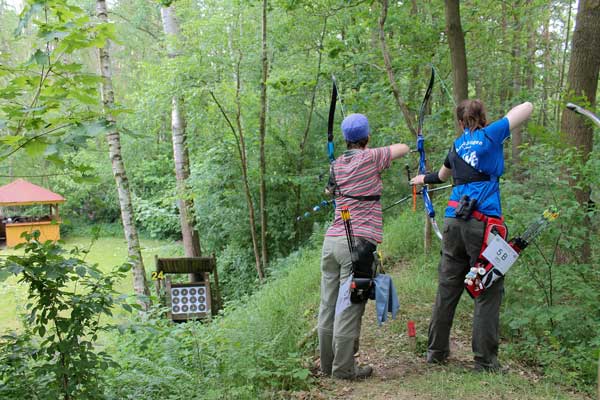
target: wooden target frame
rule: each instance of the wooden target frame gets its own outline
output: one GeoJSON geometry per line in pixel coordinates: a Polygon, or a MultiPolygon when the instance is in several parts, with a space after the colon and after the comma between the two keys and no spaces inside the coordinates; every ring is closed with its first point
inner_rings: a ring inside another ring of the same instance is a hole
{"type": "Polygon", "coordinates": [[[217,313],[220,302],[220,292],[218,284],[218,276],[215,257],[194,257],[160,258],[156,255],[155,260],[156,269],[152,274],[157,294],[160,298],[162,289],[164,289],[166,307],[168,308],[167,317],[174,321],[182,321],[206,318],[217,313]],[[191,282],[183,283],[172,283],[170,274],[189,274],[191,282]],[[214,290],[211,289],[211,274],[214,279],[214,290]],[[204,294],[198,295],[198,291],[204,294]]]}

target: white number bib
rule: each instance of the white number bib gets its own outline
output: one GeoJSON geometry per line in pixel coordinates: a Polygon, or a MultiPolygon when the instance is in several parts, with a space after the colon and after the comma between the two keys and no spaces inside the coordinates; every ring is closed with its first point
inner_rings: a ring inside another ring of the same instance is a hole
{"type": "Polygon", "coordinates": [[[519,255],[507,242],[498,235],[494,235],[494,237],[482,254],[498,270],[504,275],[512,266],[516,261],[519,255]]]}

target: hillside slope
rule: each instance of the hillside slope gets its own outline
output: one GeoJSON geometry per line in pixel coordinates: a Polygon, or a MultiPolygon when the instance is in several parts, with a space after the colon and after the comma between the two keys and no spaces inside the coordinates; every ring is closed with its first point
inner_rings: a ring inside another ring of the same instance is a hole
{"type": "MultiPolygon", "coordinates": [[[[544,376],[541,371],[509,358],[504,348],[511,343],[505,338],[501,339],[499,359],[508,370],[504,375],[472,372],[471,325],[473,302],[466,293],[459,303],[451,336],[451,354],[448,364],[443,366],[430,366],[425,361],[427,330],[437,283],[437,255],[423,256],[419,245],[420,235],[410,234],[405,227],[414,225],[402,217],[386,229],[386,241],[382,247],[387,257],[387,272],[392,276],[400,298],[401,308],[399,317],[378,328],[373,301],[368,303],[362,327],[359,357],[360,363],[374,366],[374,376],[367,380],[356,382],[341,381],[320,377],[310,392],[297,393],[297,398],[338,399],[363,399],[367,397],[371,400],[406,399],[532,399],[592,399],[589,388],[562,387],[544,376]],[[407,320],[415,321],[417,332],[416,341],[410,343],[407,333],[407,320]],[[406,249],[416,249],[408,255],[406,249]]],[[[320,361],[315,357],[315,366],[320,361]]]]}

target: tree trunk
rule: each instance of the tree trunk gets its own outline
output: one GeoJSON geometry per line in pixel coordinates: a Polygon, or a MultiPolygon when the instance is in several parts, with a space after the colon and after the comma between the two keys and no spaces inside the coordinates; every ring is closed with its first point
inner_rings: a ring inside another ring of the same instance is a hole
{"type": "MultiPolygon", "coordinates": [[[[132,266],[134,292],[139,295],[149,296],[150,293],[147,284],[145,270],[141,253],[138,235],[136,228],[128,180],[125,167],[121,153],[120,135],[116,125],[116,121],[110,110],[114,108],[114,95],[112,83],[112,71],[110,62],[109,45],[107,40],[105,47],[98,49],[102,82],[102,98],[106,120],[111,128],[107,136],[110,158],[118,192],[121,214],[125,237],[128,247],[128,260],[132,266]]],[[[108,22],[106,3],[104,0],[96,0],[97,17],[104,23],[108,22]]],[[[146,310],[149,305],[149,300],[144,300],[140,302],[146,310]]]]}
{"type": "MultiPolygon", "coordinates": [[[[317,89],[319,85],[319,80],[321,72],[322,54],[323,43],[327,25],[327,17],[325,17],[323,23],[323,28],[320,36],[320,40],[317,46],[317,64],[315,76],[315,84],[312,91],[308,116],[301,143],[300,144],[300,152],[296,169],[296,176],[301,178],[304,168],[304,159],[307,142],[315,106],[317,89]]],[[[295,185],[294,189],[295,195],[295,216],[300,216],[300,206],[302,190],[302,185],[295,185]]],[[[300,239],[300,223],[295,218],[295,236],[297,243],[300,239]]]]}
{"type": "MultiPolygon", "coordinates": [[[[235,104],[236,108],[235,115],[235,120],[236,128],[229,120],[223,108],[219,106],[232,131],[235,138],[240,160],[240,167],[242,175],[242,180],[248,211],[249,227],[255,259],[255,265],[257,272],[258,279],[262,283],[264,279],[264,273],[261,264],[261,257],[256,232],[256,220],[253,196],[250,187],[248,173],[248,164],[244,130],[243,130],[241,106],[241,85],[240,66],[243,58],[243,54],[238,48],[237,53],[237,57],[233,57],[236,51],[233,47],[233,39],[230,34],[229,39],[229,48],[232,56],[233,70],[233,78],[235,82],[235,104]]],[[[240,36],[244,35],[241,28],[240,36]]],[[[216,99],[213,94],[213,99],[218,104],[216,99]]]]}
{"type": "Polygon", "coordinates": [[[560,115],[560,110],[563,105],[560,100],[563,90],[564,85],[564,81],[565,69],[568,56],[569,42],[571,30],[572,10],[573,8],[572,1],[569,1],[568,8],[569,6],[568,13],[566,24],[566,35],[563,48],[563,53],[561,63],[561,68],[559,74],[558,85],[556,89],[556,95],[557,99],[555,107],[554,116],[556,127],[561,126],[560,115]]]}
{"type": "MultiPolygon", "coordinates": [[[[581,103],[582,96],[589,103],[588,107],[594,109],[596,102],[596,96],[600,67],[600,0],[580,0],[572,44],[572,53],[569,67],[567,87],[568,96],[575,102],[581,103]]],[[[588,120],[566,109],[562,113],[561,132],[565,133],[570,144],[579,150],[583,161],[587,161],[593,145],[593,126],[588,120]]],[[[591,190],[589,185],[577,186],[581,183],[573,179],[571,183],[576,199],[582,207],[588,207],[591,190]]],[[[589,262],[591,254],[589,240],[585,240],[581,252],[583,262],[589,262]]],[[[590,224],[589,217],[585,217],[585,223],[589,228],[590,224]]]]}
{"type": "Polygon", "coordinates": [[[551,82],[550,74],[552,64],[551,57],[552,57],[551,50],[550,31],[551,17],[547,16],[544,21],[543,33],[544,53],[543,61],[542,98],[542,104],[540,112],[539,122],[537,122],[546,128],[549,124],[549,100],[551,96],[549,88],[550,88],[551,82]]]}
{"type": "Polygon", "coordinates": [[[262,69],[260,103],[259,128],[260,142],[260,202],[261,240],[262,270],[265,272],[268,264],[267,227],[266,190],[266,163],[265,148],[266,126],[267,100],[267,88],[266,84],[268,76],[267,34],[267,16],[268,0],[263,0],[262,15],[262,69]]]}
{"type": "MultiPolygon", "coordinates": [[[[521,82],[522,78],[521,67],[521,30],[523,27],[520,20],[520,14],[525,11],[516,6],[521,3],[516,3],[512,12],[513,16],[512,41],[512,99],[516,99],[520,98],[522,86],[521,82]]],[[[510,166],[512,170],[515,181],[522,181],[523,177],[522,173],[520,147],[523,142],[523,127],[519,126],[511,131],[511,161],[510,166]]]]}
{"type": "MultiPolygon", "coordinates": [[[[446,26],[450,51],[453,74],[453,91],[455,103],[458,105],[462,101],[468,98],[468,78],[466,52],[464,35],[461,24],[459,0],[445,0],[445,4],[446,26]]],[[[457,133],[461,132],[457,121],[455,122],[457,133]]]]}
{"type": "MultiPolygon", "coordinates": [[[[187,181],[190,175],[189,153],[186,143],[186,124],[182,107],[183,101],[175,94],[172,99],[171,122],[172,139],[177,189],[177,204],[179,212],[184,251],[185,257],[201,257],[200,241],[198,232],[195,228],[196,223],[194,215],[194,201],[188,197],[187,181]]],[[[161,8],[161,13],[164,32],[168,42],[167,48],[168,58],[176,58],[178,54],[173,42],[178,38],[180,32],[178,22],[175,17],[175,10],[173,5],[161,8]]],[[[190,274],[190,280],[195,281],[205,281],[205,274],[190,274]]]]}
{"type": "Polygon", "coordinates": [[[386,43],[385,32],[385,22],[387,17],[388,5],[388,0],[381,0],[382,6],[381,15],[379,19],[379,37],[386,70],[388,77],[396,103],[403,115],[409,130],[412,134],[416,136],[417,132],[413,125],[413,116],[403,99],[401,98],[400,91],[396,82],[391,59],[386,43]]]}

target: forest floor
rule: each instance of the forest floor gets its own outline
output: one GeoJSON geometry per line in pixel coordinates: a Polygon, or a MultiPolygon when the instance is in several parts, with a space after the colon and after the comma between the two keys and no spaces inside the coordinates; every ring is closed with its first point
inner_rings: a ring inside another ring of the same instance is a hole
{"type": "MultiPolygon", "coordinates": [[[[358,381],[346,381],[316,376],[315,386],[311,391],[296,393],[295,399],[366,399],[370,400],[437,399],[451,400],[514,399],[540,400],[545,399],[593,399],[589,395],[579,392],[572,388],[561,387],[546,381],[541,374],[525,366],[503,358],[500,353],[500,359],[507,372],[500,374],[473,372],[472,356],[470,340],[471,332],[461,323],[454,327],[451,334],[451,354],[446,365],[430,365],[425,362],[427,324],[432,304],[421,304],[418,311],[410,305],[403,306],[400,293],[401,309],[398,319],[377,326],[374,302],[369,302],[363,320],[358,357],[359,364],[372,366],[374,370],[372,378],[358,381]],[[417,338],[412,344],[406,332],[407,315],[411,315],[411,319],[416,320],[417,338]]],[[[397,265],[389,272],[397,282],[402,274],[403,266],[397,265]]],[[[459,311],[456,318],[462,318],[459,311]]]]}

